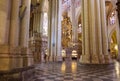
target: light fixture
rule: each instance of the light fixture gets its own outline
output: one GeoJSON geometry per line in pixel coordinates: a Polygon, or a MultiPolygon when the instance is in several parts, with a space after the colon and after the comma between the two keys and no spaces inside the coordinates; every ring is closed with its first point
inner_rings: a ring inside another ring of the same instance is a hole
{"type": "Polygon", "coordinates": [[[117,43],[114,47],[115,50],[118,50],[118,46],[117,43]]]}
{"type": "Polygon", "coordinates": [[[79,24],[79,27],[81,27],[81,24],[79,24]]]}

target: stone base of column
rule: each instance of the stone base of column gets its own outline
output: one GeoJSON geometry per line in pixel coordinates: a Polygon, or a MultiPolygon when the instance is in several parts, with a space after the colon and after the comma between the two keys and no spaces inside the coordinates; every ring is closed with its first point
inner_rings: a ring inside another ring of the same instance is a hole
{"type": "Polygon", "coordinates": [[[86,55],[81,55],[80,59],[80,63],[85,64],[90,64],[90,58],[89,54],[84,54],[86,55]]]}
{"type": "Polygon", "coordinates": [[[11,61],[10,64],[11,65],[10,68],[22,68],[23,66],[23,62],[24,64],[23,59],[21,48],[20,46],[16,47],[14,47],[10,46],[10,52],[9,50],[10,54],[11,56],[12,54],[12,57],[10,61],[11,61]]]}
{"type": "Polygon", "coordinates": [[[17,50],[17,48],[10,47],[9,45],[0,45],[0,70],[8,70],[14,68],[22,67],[22,61],[20,55],[18,54],[14,51],[12,50],[15,49],[17,50]]]}
{"type": "Polygon", "coordinates": [[[100,54],[99,57],[97,55],[93,54],[90,60],[90,56],[86,54],[84,55],[82,55],[80,59],[80,63],[85,64],[108,64],[113,63],[112,58],[111,60],[110,55],[104,55],[100,54]]]}
{"type": "Polygon", "coordinates": [[[10,59],[11,59],[9,55],[10,55],[9,50],[9,46],[7,45],[0,45],[0,70],[4,71],[5,70],[9,70],[10,68],[10,59]]]}
{"type": "Polygon", "coordinates": [[[48,62],[53,62],[53,56],[48,56],[48,62]]]}
{"type": "Polygon", "coordinates": [[[104,55],[102,54],[100,54],[99,57],[100,64],[105,64],[105,62],[104,55]]]}
{"type": "MultiPolygon", "coordinates": [[[[33,65],[33,61],[32,54],[31,55],[26,52],[23,52],[23,49],[22,51],[21,47],[14,47],[6,45],[1,45],[0,48],[0,70],[7,70],[17,68],[21,68],[25,66],[28,66],[33,65]]],[[[28,49],[26,49],[24,48],[24,51],[28,49]]]]}
{"type": "Polygon", "coordinates": [[[62,61],[62,57],[60,56],[49,56],[48,59],[49,62],[55,62],[62,61]]]}
{"type": "Polygon", "coordinates": [[[61,62],[62,60],[62,56],[56,56],[56,60],[57,62],[61,62]]]}
{"type": "Polygon", "coordinates": [[[105,56],[104,54],[105,63],[108,64],[113,62],[110,56],[111,55],[106,54],[105,56]]]}
{"type": "Polygon", "coordinates": [[[98,57],[98,55],[96,54],[92,54],[92,56],[91,60],[92,64],[99,64],[100,63],[98,57]]]}
{"type": "Polygon", "coordinates": [[[40,53],[36,52],[34,54],[33,52],[34,62],[35,63],[40,63],[41,61],[41,57],[40,53]]]}
{"type": "Polygon", "coordinates": [[[33,54],[30,49],[27,49],[27,53],[26,57],[28,58],[27,61],[27,66],[30,66],[34,64],[34,61],[33,54]]]}

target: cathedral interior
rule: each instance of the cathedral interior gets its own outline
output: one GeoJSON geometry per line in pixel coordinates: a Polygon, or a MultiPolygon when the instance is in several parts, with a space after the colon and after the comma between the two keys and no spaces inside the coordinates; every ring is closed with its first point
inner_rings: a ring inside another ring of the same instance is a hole
{"type": "Polygon", "coordinates": [[[120,81],[120,36],[119,38],[120,32],[120,0],[0,0],[0,81],[120,81]]]}

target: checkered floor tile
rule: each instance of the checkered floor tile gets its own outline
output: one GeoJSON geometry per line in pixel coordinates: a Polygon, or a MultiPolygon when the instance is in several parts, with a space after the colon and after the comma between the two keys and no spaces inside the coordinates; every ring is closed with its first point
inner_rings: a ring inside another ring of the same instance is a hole
{"type": "Polygon", "coordinates": [[[70,62],[65,61],[67,62],[63,62],[49,63],[44,63],[36,65],[36,69],[34,70],[36,70],[35,75],[33,79],[30,81],[120,81],[120,64],[117,62],[113,63],[115,64],[105,65],[83,65],[76,61],[68,61],[70,62]]]}

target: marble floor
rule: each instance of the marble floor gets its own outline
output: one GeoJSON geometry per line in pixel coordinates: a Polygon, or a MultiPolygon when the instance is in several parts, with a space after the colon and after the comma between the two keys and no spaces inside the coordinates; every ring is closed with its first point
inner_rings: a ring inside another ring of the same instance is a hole
{"type": "Polygon", "coordinates": [[[53,63],[47,62],[49,63],[43,63],[36,65],[35,74],[35,75],[31,81],[120,81],[120,62],[119,64],[116,60],[114,63],[115,64],[105,65],[83,65],[76,61],[66,61],[64,62],[57,62],[53,63]]]}

